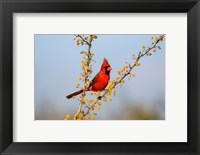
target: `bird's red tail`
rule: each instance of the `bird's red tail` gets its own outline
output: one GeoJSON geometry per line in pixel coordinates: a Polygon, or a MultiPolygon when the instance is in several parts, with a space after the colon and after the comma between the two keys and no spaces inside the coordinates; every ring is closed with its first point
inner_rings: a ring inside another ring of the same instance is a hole
{"type": "Polygon", "coordinates": [[[65,97],[68,99],[72,98],[72,97],[80,94],[84,91],[82,90],[84,89],[80,90],[71,94],[65,97]]]}

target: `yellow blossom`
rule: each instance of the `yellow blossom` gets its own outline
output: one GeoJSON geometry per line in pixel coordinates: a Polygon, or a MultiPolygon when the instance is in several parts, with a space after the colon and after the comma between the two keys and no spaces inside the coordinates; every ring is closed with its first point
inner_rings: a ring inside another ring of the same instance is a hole
{"type": "Polygon", "coordinates": [[[97,94],[97,92],[94,92],[95,97],[97,94]]]}
{"type": "Polygon", "coordinates": [[[82,76],[85,77],[88,75],[85,73],[83,73],[82,76]]]}
{"type": "Polygon", "coordinates": [[[132,77],[135,77],[135,74],[131,74],[132,77]]]}
{"type": "Polygon", "coordinates": [[[81,68],[83,70],[86,68],[82,65],[81,68]]]}
{"type": "Polygon", "coordinates": [[[164,36],[162,35],[161,34],[159,38],[161,42],[162,41],[163,41],[164,36]]]}
{"type": "Polygon", "coordinates": [[[98,92],[98,96],[100,96],[101,95],[99,90],[98,92]]]}
{"type": "Polygon", "coordinates": [[[152,51],[152,52],[156,52],[156,51],[155,47],[152,51]]]}
{"type": "Polygon", "coordinates": [[[124,83],[124,80],[121,80],[121,83],[124,83]]]}
{"type": "Polygon", "coordinates": [[[82,77],[78,77],[78,80],[82,80],[82,77]]]}
{"type": "Polygon", "coordinates": [[[83,65],[85,61],[83,60],[81,60],[81,62],[83,65]]]}
{"type": "Polygon", "coordinates": [[[97,108],[99,110],[101,110],[101,105],[98,105],[97,108]]]}
{"type": "Polygon", "coordinates": [[[110,97],[112,90],[112,89],[108,91],[107,95],[109,95],[110,97]]]}
{"type": "Polygon", "coordinates": [[[78,36],[76,39],[77,43],[78,42],[81,40],[78,36]]]}
{"type": "Polygon", "coordinates": [[[85,60],[88,58],[85,56],[82,58],[85,60]]]}
{"type": "Polygon", "coordinates": [[[87,83],[89,82],[85,83],[85,87],[86,87],[90,84],[87,83]]]}
{"type": "Polygon", "coordinates": [[[108,87],[108,92],[111,93],[112,92],[112,88],[113,88],[112,84],[109,84],[108,87]]]}
{"type": "Polygon", "coordinates": [[[94,70],[90,69],[88,71],[91,75],[93,71],[94,70]]]}
{"type": "Polygon", "coordinates": [[[112,100],[112,98],[108,98],[108,102],[111,102],[112,100]]]}
{"type": "Polygon", "coordinates": [[[120,78],[117,76],[116,79],[117,80],[120,78]]]}
{"type": "Polygon", "coordinates": [[[96,40],[97,36],[95,35],[90,35],[91,38],[95,38],[96,40]]]}
{"type": "Polygon", "coordinates": [[[103,99],[104,102],[107,102],[107,98],[105,96],[103,99]]]}
{"type": "Polygon", "coordinates": [[[84,110],[81,110],[81,113],[84,113],[84,110]]]}
{"type": "Polygon", "coordinates": [[[112,83],[114,83],[116,81],[112,79],[112,80],[109,81],[112,83]]]}
{"type": "Polygon", "coordinates": [[[132,54],[133,57],[135,57],[135,54],[132,54]]]}
{"type": "Polygon", "coordinates": [[[155,37],[154,40],[156,41],[160,38],[157,37],[155,37]]]}
{"type": "Polygon", "coordinates": [[[147,47],[144,45],[142,45],[142,48],[145,49],[147,47]]]}
{"type": "Polygon", "coordinates": [[[85,120],[86,120],[86,116],[82,116],[82,119],[85,120]]]}
{"type": "Polygon", "coordinates": [[[92,56],[94,56],[94,53],[92,52],[89,54],[92,56]]]}
{"type": "Polygon", "coordinates": [[[73,96],[72,99],[73,99],[77,96],[73,96]]]}
{"type": "Polygon", "coordinates": [[[74,114],[74,119],[76,119],[78,115],[76,114],[74,114]]]}
{"type": "Polygon", "coordinates": [[[124,68],[123,68],[119,70],[118,69],[118,74],[122,73],[124,70],[124,68]]]}
{"type": "Polygon", "coordinates": [[[66,117],[65,117],[67,120],[71,118],[71,116],[70,115],[66,115],[66,117]]]}
{"type": "Polygon", "coordinates": [[[81,83],[76,84],[76,88],[77,88],[81,85],[80,84],[81,83]]]}
{"type": "Polygon", "coordinates": [[[96,113],[94,112],[92,112],[92,115],[96,115],[96,113]]]}
{"type": "Polygon", "coordinates": [[[111,83],[110,85],[109,83],[108,88],[112,88],[113,87],[111,83]]]}
{"type": "Polygon", "coordinates": [[[136,66],[140,66],[140,62],[138,61],[135,62],[136,66]]]}
{"type": "Polygon", "coordinates": [[[118,74],[122,73],[121,72],[121,70],[118,70],[118,74]]]}
{"type": "Polygon", "coordinates": [[[91,120],[95,120],[95,119],[94,115],[91,119],[91,120]]]}
{"type": "Polygon", "coordinates": [[[85,100],[86,104],[87,103],[91,102],[91,100],[87,98],[85,100]]]}

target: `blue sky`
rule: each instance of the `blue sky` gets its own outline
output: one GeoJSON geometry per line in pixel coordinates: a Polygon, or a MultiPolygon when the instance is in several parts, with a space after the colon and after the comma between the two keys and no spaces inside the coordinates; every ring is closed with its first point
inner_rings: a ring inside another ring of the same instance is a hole
{"type": "MultiPolygon", "coordinates": [[[[41,35],[37,34],[35,37],[35,116],[36,120],[55,120],[63,119],[66,114],[71,114],[75,113],[78,107],[78,103],[77,100],[67,100],[65,96],[73,92],[78,90],[75,86],[78,81],[78,78],[81,72],[80,66],[81,66],[80,60],[83,58],[79,51],[86,50],[86,46],[76,46],[76,42],[74,40],[74,35],[41,35]]],[[[112,102],[103,104],[101,111],[97,111],[97,118],[102,120],[115,119],[124,119],[122,110],[126,111],[126,107],[133,106],[141,106],[150,109],[157,108],[161,119],[164,119],[165,93],[165,41],[158,43],[162,50],[159,50],[150,57],[143,57],[140,62],[141,66],[134,68],[133,72],[137,76],[130,80],[126,79],[123,87],[117,89],[117,95],[113,97],[112,102]]],[[[92,77],[94,77],[99,70],[104,57],[106,57],[112,67],[111,75],[111,79],[115,78],[117,74],[117,70],[123,67],[125,61],[132,62],[131,55],[133,54],[137,55],[140,50],[142,45],[149,46],[150,48],[152,42],[151,37],[156,35],[138,35],[135,34],[131,35],[97,35],[98,38],[94,41],[91,51],[95,53],[94,59],[97,62],[93,64],[93,72],[92,77]]]]}

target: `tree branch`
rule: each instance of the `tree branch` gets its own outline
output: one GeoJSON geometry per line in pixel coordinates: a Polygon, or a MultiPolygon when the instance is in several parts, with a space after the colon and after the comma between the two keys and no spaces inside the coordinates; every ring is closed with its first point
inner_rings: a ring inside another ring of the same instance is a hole
{"type": "MultiPolygon", "coordinates": [[[[91,52],[92,42],[95,37],[93,36],[95,35],[90,35],[90,39],[89,42],[86,40],[80,35],[74,35],[77,37],[82,38],[80,39],[88,45],[88,51],[84,53],[87,55],[86,72],[85,70],[86,76],[84,78],[84,88],[82,93],[81,93],[83,100],[85,96],[85,91],[87,88],[86,83],[87,85],[89,75],[90,73],[89,74],[87,69],[91,66],[90,65],[92,58],[91,52]]],[[[82,105],[86,102],[82,101],[80,101],[79,107],[77,113],[75,115],[74,119],[75,119],[77,120],[80,114],[82,109],[82,105]]]]}
{"type": "MultiPolygon", "coordinates": [[[[113,89],[125,79],[131,72],[133,68],[137,66],[137,65],[136,61],[137,63],[141,58],[149,53],[152,49],[156,48],[156,45],[161,41],[164,39],[164,35],[158,39],[154,44],[154,45],[146,50],[142,53],[141,51],[139,52],[135,62],[132,66],[129,67],[129,71],[122,76],[118,81],[115,81],[112,87],[112,89],[113,89]]],[[[98,101],[105,97],[108,93],[108,89],[106,89],[104,93],[100,96],[99,96],[94,100],[93,104],[89,107],[88,108],[85,114],[83,115],[85,116],[89,114],[91,109],[93,109],[98,101]]]]}

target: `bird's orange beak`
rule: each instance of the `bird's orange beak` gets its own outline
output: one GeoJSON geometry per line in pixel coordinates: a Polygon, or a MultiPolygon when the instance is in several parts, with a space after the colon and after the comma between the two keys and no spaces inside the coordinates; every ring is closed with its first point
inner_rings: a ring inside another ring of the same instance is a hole
{"type": "Polygon", "coordinates": [[[112,69],[112,67],[109,67],[108,66],[107,71],[111,71],[112,69]]]}

